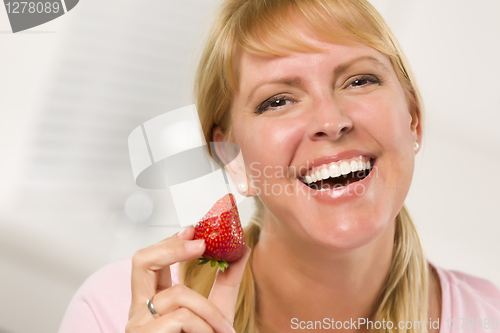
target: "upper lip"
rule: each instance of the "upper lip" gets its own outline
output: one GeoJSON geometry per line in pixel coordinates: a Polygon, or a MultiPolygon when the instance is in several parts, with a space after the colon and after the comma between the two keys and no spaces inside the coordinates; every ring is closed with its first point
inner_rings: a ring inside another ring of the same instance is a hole
{"type": "Polygon", "coordinates": [[[299,177],[303,177],[312,169],[320,166],[329,164],[335,162],[361,156],[366,156],[372,159],[375,159],[375,155],[364,150],[347,150],[349,151],[344,151],[336,153],[325,155],[309,160],[303,165],[299,167],[299,177]]]}

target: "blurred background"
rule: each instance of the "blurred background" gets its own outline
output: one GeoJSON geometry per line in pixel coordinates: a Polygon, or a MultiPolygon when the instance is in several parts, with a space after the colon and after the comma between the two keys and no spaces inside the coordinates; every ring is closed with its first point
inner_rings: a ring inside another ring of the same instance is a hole
{"type": "MultiPolygon", "coordinates": [[[[191,87],[197,56],[198,37],[218,0],[156,1],[82,0],[71,12],[51,22],[24,32],[12,34],[5,9],[0,12],[0,333],[56,332],[69,301],[83,281],[97,269],[119,258],[130,256],[138,249],[154,243],[179,231],[168,190],[144,190],[135,185],[128,156],[127,137],[133,129],[155,116],[192,103],[191,87]]],[[[500,45],[500,1],[493,0],[371,0],[390,24],[408,56],[421,86],[426,106],[425,142],[419,154],[413,184],[407,200],[429,259],[444,268],[464,271],[491,280],[500,286],[500,219],[498,214],[500,177],[495,168],[500,164],[500,45]]],[[[252,200],[242,203],[242,215],[245,221],[252,211],[252,200]]]]}

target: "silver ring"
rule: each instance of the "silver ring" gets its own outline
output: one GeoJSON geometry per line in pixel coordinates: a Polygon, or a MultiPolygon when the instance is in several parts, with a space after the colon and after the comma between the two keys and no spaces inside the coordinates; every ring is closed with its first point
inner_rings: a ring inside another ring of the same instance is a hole
{"type": "Polygon", "coordinates": [[[147,305],[149,310],[153,316],[158,314],[155,309],[152,302],[152,298],[148,300],[147,301],[147,305]]]}

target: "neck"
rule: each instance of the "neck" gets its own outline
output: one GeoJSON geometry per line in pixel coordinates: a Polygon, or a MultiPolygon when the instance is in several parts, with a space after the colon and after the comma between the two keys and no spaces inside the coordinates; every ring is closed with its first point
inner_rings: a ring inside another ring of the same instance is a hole
{"type": "Polygon", "coordinates": [[[372,318],[375,311],[390,268],[393,252],[394,222],[374,241],[360,248],[349,250],[329,249],[311,240],[306,240],[276,231],[273,222],[266,219],[258,242],[253,251],[252,268],[257,290],[257,318],[262,332],[280,332],[287,331],[304,321],[303,329],[308,321],[325,323],[325,317],[331,324],[331,319],[338,321],[354,321],[358,318],[372,318]]]}

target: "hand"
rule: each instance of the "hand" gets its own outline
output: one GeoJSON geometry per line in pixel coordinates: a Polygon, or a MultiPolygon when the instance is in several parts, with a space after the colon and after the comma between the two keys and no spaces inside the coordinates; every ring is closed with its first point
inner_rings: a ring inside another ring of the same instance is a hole
{"type": "Polygon", "coordinates": [[[250,253],[250,248],[246,247],[242,257],[231,264],[224,272],[218,271],[217,276],[208,299],[198,293],[183,285],[172,286],[171,278],[170,265],[178,262],[190,260],[200,257],[205,251],[205,240],[192,240],[194,236],[194,227],[188,227],[179,233],[154,245],[140,250],[135,253],[132,260],[132,301],[129,313],[129,321],[126,327],[126,333],[151,333],[155,332],[170,333],[190,332],[203,333],[207,332],[228,333],[235,332],[232,326],[238,293],[244,269],[250,253]],[[147,301],[153,297],[153,306],[158,314],[153,316],[147,306],[147,301]]]}

